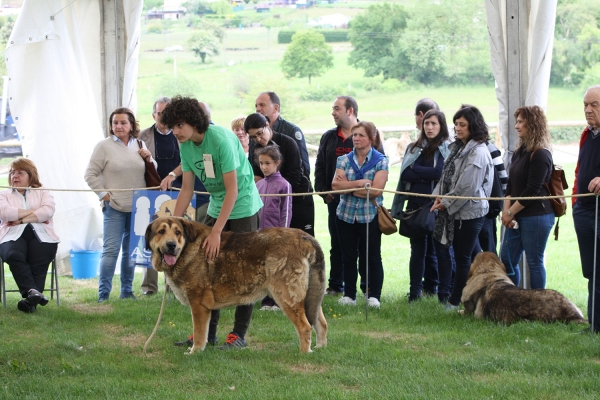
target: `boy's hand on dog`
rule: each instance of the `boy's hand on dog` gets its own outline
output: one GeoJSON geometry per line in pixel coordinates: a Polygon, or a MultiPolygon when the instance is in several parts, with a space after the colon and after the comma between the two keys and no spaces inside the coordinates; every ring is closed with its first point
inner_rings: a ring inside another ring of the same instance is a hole
{"type": "Polygon", "coordinates": [[[221,238],[219,233],[214,230],[206,237],[202,245],[205,252],[205,256],[208,262],[212,262],[219,255],[219,251],[221,238]]]}

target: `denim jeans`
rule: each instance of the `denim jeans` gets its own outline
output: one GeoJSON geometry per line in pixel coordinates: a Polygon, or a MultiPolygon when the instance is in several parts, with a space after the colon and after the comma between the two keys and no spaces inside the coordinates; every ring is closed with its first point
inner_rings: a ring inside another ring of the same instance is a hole
{"type": "MultiPolygon", "coordinates": [[[[590,324],[592,324],[594,331],[600,331],[600,235],[595,234],[596,215],[594,209],[588,209],[581,207],[577,202],[573,208],[573,219],[579,247],[582,270],[583,275],[588,281],[588,295],[587,314],[590,324]],[[596,262],[596,266],[595,287],[594,286],[594,261],[596,262]],[[597,246],[596,257],[594,260],[594,246],[597,246]],[[594,296],[596,301],[592,302],[594,296]]],[[[600,231],[600,217],[597,224],[600,231]]]]}
{"type": "Polygon", "coordinates": [[[456,268],[452,292],[448,302],[453,305],[459,305],[461,301],[462,293],[467,281],[472,260],[481,250],[478,239],[485,217],[486,216],[469,220],[454,220],[454,235],[453,246],[456,268]]]}
{"type": "Polygon", "coordinates": [[[488,218],[486,217],[483,224],[478,240],[482,251],[490,251],[497,255],[497,241],[496,218],[488,218]]]}
{"type": "Polygon", "coordinates": [[[339,200],[335,200],[327,204],[328,212],[328,225],[331,243],[330,256],[330,270],[328,287],[339,292],[344,292],[344,270],[342,254],[336,222],[336,211],[339,204],[339,200]]]}
{"type": "Polygon", "coordinates": [[[515,285],[519,285],[521,276],[519,264],[524,250],[530,273],[530,281],[532,289],[541,289],[545,288],[546,280],[546,272],[544,264],[544,254],[549,235],[554,223],[555,218],[553,213],[549,213],[544,215],[519,217],[518,214],[515,218],[519,225],[519,229],[506,229],[500,255],[501,260],[506,267],[507,273],[515,285]]]}
{"type": "Polygon", "coordinates": [[[131,212],[121,212],[114,209],[107,203],[105,203],[104,213],[104,238],[102,255],[100,263],[99,294],[100,297],[108,297],[112,289],[112,280],[115,272],[119,251],[121,249],[121,295],[131,293],[135,267],[129,265],[129,248],[130,232],[131,212]]]}
{"type": "Polygon", "coordinates": [[[352,299],[356,299],[356,284],[359,272],[361,277],[361,282],[366,279],[366,233],[367,225],[369,230],[368,251],[369,254],[368,259],[368,286],[365,290],[368,297],[373,297],[380,300],[382,286],[383,284],[384,274],[381,256],[381,232],[379,228],[377,216],[369,223],[356,223],[350,224],[336,217],[336,222],[343,259],[345,288],[344,295],[352,299]],[[359,259],[358,266],[357,272],[357,259],[359,259]]]}
{"type": "Polygon", "coordinates": [[[423,289],[432,294],[437,293],[437,287],[439,283],[438,272],[438,262],[434,245],[434,240],[432,235],[427,235],[420,238],[410,238],[411,254],[409,264],[410,289],[409,294],[412,296],[421,296],[423,289]],[[427,270],[429,273],[428,277],[424,277],[427,270]]]}

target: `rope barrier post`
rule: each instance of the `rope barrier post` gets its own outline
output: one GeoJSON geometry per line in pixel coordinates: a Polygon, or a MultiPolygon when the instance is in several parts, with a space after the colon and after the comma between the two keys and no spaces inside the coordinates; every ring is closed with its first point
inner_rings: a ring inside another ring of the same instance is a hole
{"type": "MultiPolygon", "coordinates": [[[[369,234],[370,222],[367,222],[366,227],[366,234],[365,267],[365,320],[368,321],[368,305],[369,283],[369,234]]],[[[370,192],[371,184],[367,183],[365,184],[366,196],[366,203],[370,210],[370,192]]],[[[369,214],[367,211],[367,220],[369,220],[369,214]]],[[[360,259],[359,264],[360,266],[360,259]]]]}
{"type": "Polygon", "coordinates": [[[597,258],[598,231],[598,206],[599,202],[598,200],[599,196],[597,194],[595,197],[596,204],[595,211],[595,222],[594,239],[595,237],[594,244],[594,254],[593,271],[592,294],[592,313],[590,331],[594,334],[595,320],[595,292],[596,288],[597,258]]]}

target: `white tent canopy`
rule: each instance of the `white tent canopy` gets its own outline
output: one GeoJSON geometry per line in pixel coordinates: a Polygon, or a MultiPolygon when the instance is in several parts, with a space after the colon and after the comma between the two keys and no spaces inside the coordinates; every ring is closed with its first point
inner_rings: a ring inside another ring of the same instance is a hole
{"type": "MultiPolygon", "coordinates": [[[[23,154],[35,162],[45,187],[56,189],[89,189],[83,178],[93,147],[106,136],[105,110],[123,106],[135,109],[137,104],[136,91],[142,0],[118,0],[111,3],[99,0],[74,1],[68,0],[26,0],[10,37],[5,56],[9,80],[9,103],[22,142],[23,154]],[[119,25],[124,25],[124,29],[119,31],[119,25]]],[[[53,191],[57,209],[54,218],[57,232],[61,239],[58,254],[58,259],[65,259],[71,249],[86,249],[98,246],[97,239],[102,237],[102,222],[97,194],[87,192],[53,191]]]]}
{"type": "Polygon", "coordinates": [[[486,0],[486,7],[492,68],[496,83],[496,90],[499,106],[499,130],[505,152],[504,161],[507,167],[518,140],[514,126],[513,111],[522,106],[538,105],[546,110],[551,66],[557,0],[486,0]]]}

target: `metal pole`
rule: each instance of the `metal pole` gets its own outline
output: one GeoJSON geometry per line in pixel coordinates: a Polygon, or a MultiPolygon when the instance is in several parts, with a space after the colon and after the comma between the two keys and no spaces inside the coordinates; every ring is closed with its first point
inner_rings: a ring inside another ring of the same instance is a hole
{"type": "Polygon", "coordinates": [[[598,195],[596,195],[595,221],[594,250],[593,276],[592,289],[592,313],[590,331],[594,334],[595,319],[594,315],[595,309],[595,290],[596,284],[597,254],[598,232],[598,195]]]}
{"type": "MultiPolygon", "coordinates": [[[[369,273],[369,234],[370,222],[367,222],[366,227],[366,232],[365,255],[365,316],[367,322],[368,320],[368,303],[369,283],[368,279],[369,273]]],[[[366,196],[366,202],[368,206],[370,203],[370,189],[371,185],[369,183],[365,184],[366,196]]],[[[367,211],[367,220],[369,220],[369,214],[367,211]]],[[[360,266],[360,259],[359,264],[360,266]]]]}

